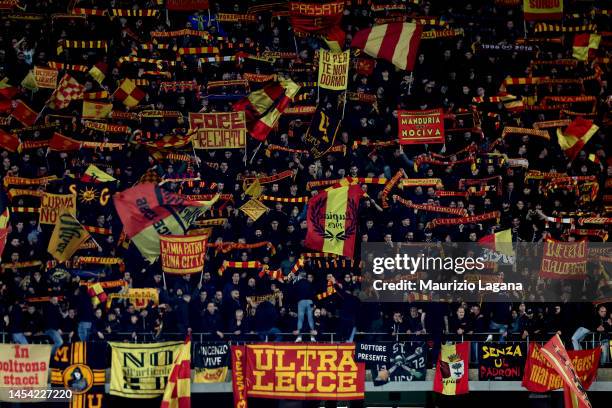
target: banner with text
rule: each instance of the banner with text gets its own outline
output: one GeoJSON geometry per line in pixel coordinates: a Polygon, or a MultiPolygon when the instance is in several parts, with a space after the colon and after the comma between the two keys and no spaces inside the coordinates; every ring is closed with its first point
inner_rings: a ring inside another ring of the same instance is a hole
{"type": "Polygon", "coordinates": [[[247,131],[244,111],[236,112],[208,113],[189,113],[189,122],[191,130],[197,130],[192,137],[192,141],[194,149],[222,149],[245,148],[246,144],[246,135],[247,131]]]}
{"type": "Polygon", "coordinates": [[[204,267],[205,256],[207,247],[207,235],[192,235],[178,236],[162,235],[160,238],[160,249],[162,270],[167,273],[180,274],[186,274],[202,272],[204,267]]]}
{"type": "MultiPolygon", "coordinates": [[[[15,399],[11,398],[10,391],[21,390],[38,390],[47,388],[48,371],[51,351],[51,345],[31,345],[9,344],[0,344],[0,401],[9,402],[15,402],[15,399]]],[[[20,398],[18,402],[28,402],[28,398],[24,399],[20,398]]],[[[30,402],[37,401],[32,399],[30,402]]]]}
{"type": "Polygon", "coordinates": [[[184,341],[152,343],[137,344],[113,342],[109,342],[111,349],[110,394],[127,398],[147,399],[159,397],[163,394],[178,351],[184,341]]]}
{"type": "Polygon", "coordinates": [[[347,90],[348,77],[350,58],[350,52],[349,50],[342,52],[335,52],[319,49],[319,60],[318,83],[319,87],[332,90],[347,90]]]}
{"type": "MultiPolygon", "coordinates": [[[[248,397],[299,400],[351,400],[364,398],[365,380],[365,365],[354,361],[355,346],[351,344],[334,345],[318,343],[307,344],[281,343],[272,344],[253,344],[245,346],[245,367],[243,371],[246,383],[246,393],[248,397]]],[[[238,380],[234,374],[233,382],[238,380]]]]}
{"type": "MultiPolygon", "coordinates": [[[[531,392],[546,392],[563,388],[563,380],[551,365],[544,357],[540,351],[540,346],[531,342],[522,381],[522,385],[531,392]]],[[[585,390],[587,391],[596,377],[601,353],[601,348],[595,348],[597,349],[568,351],[568,355],[585,390]]]]}
{"type": "Polygon", "coordinates": [[[230,360],[230,347],[228,342],[204,342],[195,344],[194,370],[195,369],[194,383],[215,383],[224,382],[227,376],[230,360]]]}
{"type": "Polygon", "coordinates": [[[39,222],[41,224],[47,224],[54,225],[57,223],[59,214],[64,212],[65,208],[69,214],[76,217],[76,196],[73,194],[60,194],[44,193],[41,202],[39,222]]]}
{"type": "Polygon", "coordinates": [[[424,342],[376,342],[378,346],[384,345],[387,353],[387,362],[372,362],[365,364],[372,371],[372,378],[375,386],[383,385],[389,382],[401,382],[422,381],[426,380],[427,349],[424,342]]]}
{"type": "Polygon", "coordinates": [[[482,381],[494,380],[513,381],[521,380],[523,376],[523,368],[527,357],[525,343],[479,343],[478,353],[479,359],[479,380],[482,381]]]}
{"type": "Polygon", "coordinates": [[[398,120],[399,140],[400,144],[436,144],[445,143],[444,116],[442,109],[430,109],[432,110],[413,111],[402,110],[398,111],[398,120]]]}

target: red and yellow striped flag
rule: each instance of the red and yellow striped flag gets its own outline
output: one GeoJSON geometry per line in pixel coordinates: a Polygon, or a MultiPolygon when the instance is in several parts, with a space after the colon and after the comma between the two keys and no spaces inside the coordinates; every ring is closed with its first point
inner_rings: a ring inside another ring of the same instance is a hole
{"type": "Polygon", "coordinates": [[[179,349],[163,395],[161,404],[161,408],[191,408],[191,390],[190,383],[191,371],[190,367],[191,361],[191,338],[188,336],[183,345],[179,349]]]}
{"type": "Polygon", "coordinates": [[[422,32],[422,26],[414,23],[392,23],[390,24],[376,25],[371,28],[365,29],[356,33],[351,43],[351,47],[361,49],[367,54],[375,58],[380,58],[389,61],[399,68],[404,70],[411,71],[415,63],[422,32]]]}
{"type": "Polygon", "coordinates": [[[300,86],[289,79],[280,78],[280,80],[267,85],[262,89],[253,92],[233,105],[233,111],[245,111],[247,124],[247,128],[252,137],[260,141],[265,140],[270,131],[274,128],[283,113],[300,90],[300,86]]]}
{"type": "Polygon", "coordinates": [[[557,130],[557,138],[560,146],[570,161],[574,160],[579,153],[590,139],[597,131],[600,128],[592,122],[594,121],[585,119],[578,117],[562,131],[559,127],[557,130]]]}
{"type": "Polygon", "coordinates": [[[345,185],[321,192],[309,201],[307,215],[307,231],[305,246],[314,250],[341,255],[352,258],[354,253],[355,242],[358,226],[358,217],[359,201],[364,192],[360,185],[345,185]]]}

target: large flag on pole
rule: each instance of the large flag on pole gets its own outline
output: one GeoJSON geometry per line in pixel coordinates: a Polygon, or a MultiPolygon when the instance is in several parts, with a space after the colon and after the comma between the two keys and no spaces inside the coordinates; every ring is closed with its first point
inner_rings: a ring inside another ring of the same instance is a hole
{"type": "Polygon", "coordinates": [[[556,334],[540,349],[541,353],[552,366],[562,379],[564,384],[564,390],[565,408],[590,408],[592,407],[587,394],[578,376],[575,368],[558,334],[556,334]]]}
{"type": "Polygon", "coordinates": [[[180,346],[166,385],[161,404],[161,408],[191,408],[191,390],[190,386],[191,382],[191,342],[189,336],[183,345],[180,346]]]}
{"type": "Polygon", "coordinates": [[[218,195],[209,201],[199,201],[187,200],[173,193],[164,190],[152,183],[143,183],[114,195],[113,198],[117,212],[123,224],[125,234],[132,240],[145,259],[151,262],[160,256],[160,235],[184,235],[194,221],[217,201],[218,195]]]}
{"type": "Polygon", "coordinates": [[[569,124],[563,131],[559,128],[557,130],[557,138],[560,146],[570,161],[573,161],[586,144],[599,128],[592,120],[585,119],[578,117],[569,124]]]}
{"type": "Polygon", "coordinates": [[[300,90],[300,86],[290,79],[280,78],[280,81],[275,81],[258,90],[251,93],[245,98],[236,102],[233,106],[233,111],[245,111],[247,124],[247,128],[252,137],[260,141],[265,140],[270,131],[274,128],[283,113],[300,90]]]}
{"type": "Polygon", "coordinates": [[[399,68],[404,70],[411,71],[414,67],[416,59],[422,31],[422,26],[412,23],[393,23],[389,24],[376,25],[370,28],[362,30],[356,33],[351,43],[351,47],[361,49],[367,54],[375,58],[380,58],[389,61],[399,68]]]}
{"type": "Polygon", "coordinates": [[[342,255],[351,258],[353,257],[358,224],[358,217],[359,201],[363,193],[360,184],[333,188],[321,192],[309,201],[307,215],[307,233],[305,241],[305,246],[314,250],[342,255]]]}

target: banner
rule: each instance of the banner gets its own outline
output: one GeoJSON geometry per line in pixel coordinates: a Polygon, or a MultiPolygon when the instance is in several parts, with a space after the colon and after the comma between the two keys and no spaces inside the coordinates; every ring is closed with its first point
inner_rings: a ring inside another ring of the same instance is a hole
{"type": "Polygon", "coordinates": [[[159,304],[159,293],[157,288],[128,288],[127,293],[112,293],[107,296],[107,304],[106,302],[107,309],[109,308],[113,299],[127,299],[134,306],[136,310],[140,310],[146,308],[151,301],[155,307],[159,304]]]}
{"type": "Polygon", "coordinates": [[[480,381],[498,380],[509,381],[517,381],[522,379],[523,375],[523,369],[527,356],[526,351],[526,347],[524,343],[479,343],[478,353],[479,361],[478,375],[480,381]]]}
{"type": "Polygon", "coordinates": [[[347,90],[348,77],[350,58],[350,52],[349,50],[342,52],[335,52],[319,49],[319,61],[318,82],[318,86],[324,89],[335,90],[347,90]]]}
{"type": "MultiPolygon", "coordinates": [[[[296,400],[351,400],[364,398],[365,380],[365,368],[363,363],[355,363],[354,358],[355,345],[350,344],[334,345],[318,343],[307,344],[281,343],[272,344],[252,344],[245,346],[245,368],[243,372],[246,383],[246,393],[248,397],[296,400]]],[[[234,373],[234,387],[238,379],[234,373]]],[[[232,352],[236,358],[233,347],[232,352]]]]}
{"type": "Polygon", "coordinates": [[[434,385],[433,391],[439,393],[446,395],[457,395],[469,392],[469,383],[468,370],[470,347],[469,341],[452,345],[443,344],[438,358],[433,385],[434,385]]]}
{"type": "Polygon", "coordinates": [[[209,0],[166,0],[166,6],[168,10],[177,11],[195,11],[204,10],[209,8],[209,0]]]}
{"type": "Polygon", "coordinates": [[[194,370],[195,369],[194,383],[215,383],[224,382],[227,376],[230,359],[230,345],[226,342],[204,342],[195,344],[194,370]]]}
{"type": "MultiPolygon", "coordinates": [[[[563,381],[559,375],[542,354],[539,345],[531,342],[522,381],[522,385],[528,390],[534,392],[546,392],[562,388],[563,386],[563,381]]],[[[578,376],[584,388],[588,390],[596,377],[601,353],[601,348],[595,348],[597,349],[585,350],[567,351],[569,357],[576,370],[578,376]]]]}
{"type": "MultiPolygon", "coordinates": [[[[51,349],[51,345],[30,345],[8,344],[0,344],[0,401],[9,402],[15,402],[15,399],[10,399],[9,390],[28,390],[47,389],[48,372],[51,349]]],[[[19,399],[19,402],[27,402],[29,400],[19,399]]],[[[29,402],[40,401],[31,398],[29,402]]]]}
{"type": "Polygon", "coordinates": [[[182,341],[169,342],[136,344],[127,343],[109,342],[111,349],[110,389],[108,394],[129,398],[154,398],[163,395],[175,359],[180,348],[185,343],[182,341]]]}
{"type": "Polygon", "coordinates": [[[555,20],[561,20],[563,17],[563,0],[523,0],[524,19],[528,21],[555,20]]]}
{"type": "Polygon", "coordinates": [[[370,369],[372,373],[372,378],[375,386],[383,385],[389,382],[398,382],[425,381],[426,377],[427,351],[425,343],[419,342],[396,342],[380,343],[376,345],[386,344],[387,352],[387,361],[371,363],[367,365],[370,369]]]}
{"type": "Polygon", "coordinates": [[[41,203],[39,221],[40,224],[54,225],[57,223],[59,215],[65,208],[69,214],[76,216],[76,196],[73,194],[60,194],[44,193],[41,203]]]}
{"type": "Polygon", "coordinates": [[[307,219],[307,232],[304,246],[314,250],[332,253],[352,258],[353,257],[358,224],[359,201],[364,192],[360,185],[352,185],[333,188],[320,192],[308,202],[307,219]]]}
{"type": "Polygon", "coordinates": [[[160,249],[162,270],[167,273],[180,274],[185,274],[202,272],[204,267],[205,256],[207,248],[207,235],[196,235],[174,236],[166,235],[160,237],[160,249]]]}
{"type": "Polygon", "coordinates": [[[192,141],[194,149],[219,149],[242,148],[246,148],[246,135],[247,131],[244,111],[236,112],[210,113],[189,113],[189,121],[190,129],[197,130],[192,137],[192,141]]]}
{"type": "Polygon", "coordinates": [[[587,241],[577,242],[559,242],[551,240],[547,240],[544,244],[542,261],[539,276],[543,278],[557,279],[566,280],[564,279],[581,280],[585,278],[587,272],[586,268],[587,264],[587,241]]]}
{"type": "Polygon", "coordinates": [[[36,84],[39,88],[44,88],[55,89],[57,85],[58,71],[53,69],[49,69],[38,67],[34,67],[33,73],[35,78],[36,84]]]}
{"type": "Polygon", "coordinates": [[[232,383],[233,396],[235,408],[247,408],[247,395],[245,377],[245,365],[246,345],[240,346],[231,346],[232,383]]]}
{"type": "Polygon", "coordinates": [[[430,109],[432,110],[416,111],[398,110],[398,126],[399,134],[398,136],[400,144],[432,144],[445,143],[444,116],[442,109],[430,109]]]}
{"type": "Polygon", "coordinates": [[[75,342],[71,344],[66,344],[59,348],[51,360],[51,385],[63,389],[70,389],[73,393],[70,403],[70,408],[101,408],[103,404],[106,378],[106,344],[102,342],[75,342]]]}
{"type": "MultiPolygon", "coordinates": [[[[341,109],[338,95],[328,95],[323,98],[330,101],[330,105],[322,100],[319,104],[311,120],[309,128],[304,137],[304,142],[309,146],[309,150],[314,158],[318,158],[326,154],[333,146],[342,121],[341,116],[341,109]]],[[[339,92],[330,92],[333,94],[339,94],[339,92]]]]}

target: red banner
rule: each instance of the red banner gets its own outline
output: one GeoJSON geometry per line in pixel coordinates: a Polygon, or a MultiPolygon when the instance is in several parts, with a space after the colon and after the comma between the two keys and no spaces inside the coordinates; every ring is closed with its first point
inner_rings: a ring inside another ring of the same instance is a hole
{"type": "Polygon", "coordinates": [[[207,235],[190,235],[178,236],[160,235],[160,250],[162,270],[167,273],[180,274],[186,274],[202,272],[204,267],[205,256],[207,245],[207,235]]]}
{"type": "Polygon", "coordinates": [[[272,344],[252,344],[245,346],[245,363],[240,373],[235,364],[240,364],[241,350],[232,346],[232,363],[235,406],[244,398],[239,392],[246,378],[246,393],[248,397],[297,400],[352,400],[364,398],[365,382],[365,365],[354,361],[355,344],[343,344],[337,345],[317,343],[307,344],[276,343],[272,344]]]}
{"type": "Polygon", "coordinates": [[[209,9],[209,4],[208,0],[166,0],[166,6],[168,10],[181,11],[197,11],[203,9],[209,9]]]}
{"type": "MultiPolygon", "coordinates": [[[[531,342],[525,367],[522,385],[528,390],[534,392],[547,392],[553,390],[559,389],[563,387],[563,380],[542,354],[538,345],[531,342]]],[[[597,348],[591,350],[569,351],[567,352],[570,359],[576,370],[577,374],[581,381],[584,389],[588,389],[596,377],[601,352],[601,348],[597,348]]]]}
{"type": "Polygon", "coordinates": [[[410,111],[402,110],[398,111],[398,120],[399,140],[400,144],[434,144],[445,143],[444,120],[444,114],[441,108],[421,111],[410,111]]]}
{"type": "Polygon", "coordinates": [[[540,272],[540,277],[554,279],[567,279],[580,280],[584,279],[586,275],[587,255],[587,241],[577,242],[561,242],[549,240],[544,243],[543,254],[540,272]]]}
{"type": "Polygon", "coordinates": [[[231,346],[231,358],[232,380],[232,385],[234,400],[234,408],[247,408],[247,399],[245,377],[245,360],[246,346],[242,345],[243,346],[231,346]]]}

